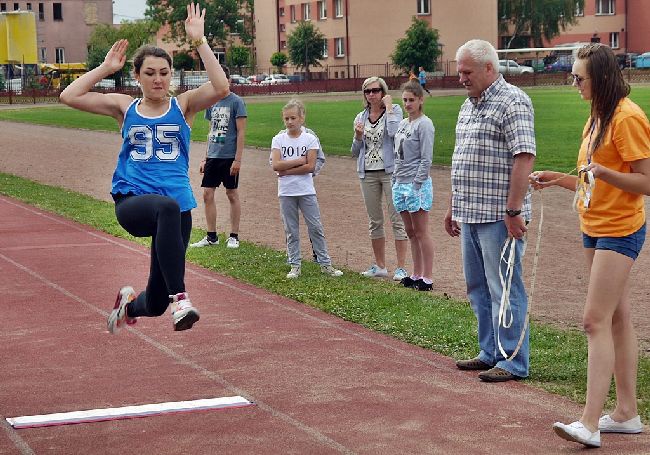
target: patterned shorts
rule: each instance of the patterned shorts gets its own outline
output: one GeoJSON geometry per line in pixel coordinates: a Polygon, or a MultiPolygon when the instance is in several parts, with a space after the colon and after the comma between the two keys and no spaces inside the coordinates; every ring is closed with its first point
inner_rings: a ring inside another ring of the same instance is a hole
{"type": "Polygon", "coordinates": [[[413,189],[413,183],[395,183],[392,189],[394,206],[397,212],[407,211],[413,213],[421,210],[430,211],[432,205],[433,197],[432,181],[430,177],[421,185],[419,192],[413,189]]]}

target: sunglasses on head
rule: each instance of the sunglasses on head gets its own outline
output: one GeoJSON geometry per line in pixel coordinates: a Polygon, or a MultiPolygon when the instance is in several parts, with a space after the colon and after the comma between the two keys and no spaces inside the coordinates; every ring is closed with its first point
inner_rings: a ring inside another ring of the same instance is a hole
{"type": "Polygon", "coordinates": [[[368,88],[370,89],[365,89],[363,90],[364,94],[377,93],[381,93],[383,90],[380,88],[368,88]]]}

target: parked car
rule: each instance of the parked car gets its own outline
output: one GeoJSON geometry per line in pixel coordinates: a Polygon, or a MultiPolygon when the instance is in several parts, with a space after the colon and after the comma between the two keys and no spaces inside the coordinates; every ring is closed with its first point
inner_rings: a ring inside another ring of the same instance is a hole
{"type": "Polygon", "coordinates": [[[261,74],[253,75],[249,76],[246,78],[250,84],[258,84],[269,76],[268,75],[263,73],[261,74]]]}
{"type": "Polygon", "coordinates": [[[288,75],[289,82],[295,83],[302,82],[305,80],[305,76],[301,74],[298,74],[294,75],[288,75]]]}
{"type": "Polygon", "coordinates": [[[553,72],[572,72],[573,60],[572,56],[568,55],[562,55],[557,58],[554,62],[546,66],[546,71],[553,72]]]}
{"type": "Polygon", "coordinates": [[[288,76],[284,74],[272,74],[270,75],[260,82],[260,85],[268,85],[285,84],[290,82],[288,76]]]}
{"type": "Polygon", "coordinates": [[[617,57],[620,69],[622,69],[634,67],[637,59],[639,55],[638,53],[626,53],[624,54],[618,54],[617,57]]]}
{"type": "Polygon", "coordinates": [[[534,73],[533,67],[520,65],[513,60],[499,60],[499,72],[503,74],[514,75],[519,75],[529,73],[534,73]]]}
{"type": "Polygon", "coordinates": [[[247,79],[240,75],[231,75],[230,80],[231,83],[236,84],[242,84],[240,85],[250,84],[250,83],[247,79]]]}
{"type": "Polygon", "coordinates": [[[645,52],[637,57],[636,62],[636,67],[639,68],[650,68],[650,52],[645,52]]]}
{"type": "Polygon", "coordinates": [[[540,72],[544,71],[546,66],[543,58],[539,58],[537,59],[526,59],[523,61],[523,65],[528,66],[533,68],[534,72],[540,72]]]}

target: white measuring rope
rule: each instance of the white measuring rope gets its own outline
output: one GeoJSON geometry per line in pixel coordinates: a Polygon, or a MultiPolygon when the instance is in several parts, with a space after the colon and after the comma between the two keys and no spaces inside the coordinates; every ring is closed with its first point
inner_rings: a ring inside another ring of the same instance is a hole
{"type": "Polygon", "coordinates": [[[512,354],[508,356],[500,341],[500,328],[510,328],[514,319],[510,303],[510,289],[515,266],[516,238],[510,238],[506,241],[502,249],[500,261],[504,261],[506,254],[508,255],[505,278],[499,266],[500,279],[502,286],[502,293],[499,311],[499,324],[497,330],[497,342],[500,353],[508,362],[515,358],[523,344],[527,330],[529,325],[530,315],[535,289],[536,273],[541,243],[541,235],[543,223],[544,211],[543,198],[542,200],[540,191],[540,198],[541,202],[540,213],[536,243],[531,279],[530,291],[528,299],[528,305],[523,327],[517,345],[512,354]]]}

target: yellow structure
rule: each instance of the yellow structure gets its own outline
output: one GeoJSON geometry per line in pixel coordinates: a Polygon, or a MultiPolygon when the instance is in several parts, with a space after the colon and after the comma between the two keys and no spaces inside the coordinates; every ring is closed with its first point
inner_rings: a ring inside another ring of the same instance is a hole
{"type": "Polygon", "coordinates": [[[13,12],[0,13],[0,64],[38,64],[37,47],[37,43],[36,22],[34,13],[30,11],[11,11],[13,12]]]}

